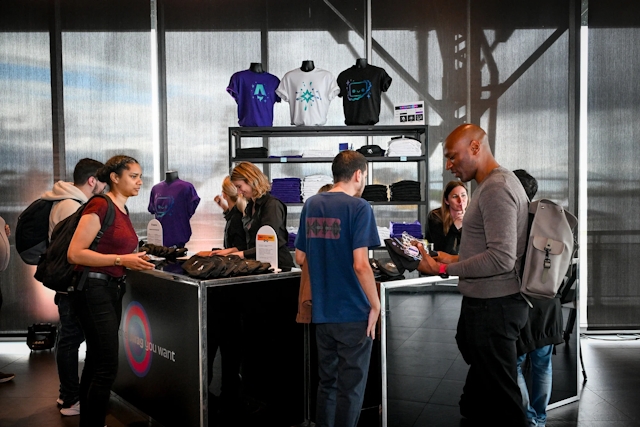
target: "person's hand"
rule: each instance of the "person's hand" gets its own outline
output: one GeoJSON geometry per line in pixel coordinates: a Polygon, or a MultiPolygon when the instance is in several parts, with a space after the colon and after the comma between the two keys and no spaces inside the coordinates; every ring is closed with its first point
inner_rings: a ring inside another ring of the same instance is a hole
{"type": "Polygon", "coordinates": [[[226,212],[229,208],[228,204],[225,198],[220,196],[221,195],[217,195],[216,197],[215,195],[214,202],[215,202],[221,207],[224,212],[226,212]]]}
{"type": "Polygon", "coordinates": [[[418,249],[422,257],[422,259],[419,264],[417,268],[418,271],[424,274],[433,275],[439,274],[439,267],[438,262],[431,257],[425,249],[423,244],[415,240],[410,243],[418,249]]]}
{"type": "Polygon", "coordinates": [[[456,227],[456,228],[460,229],[462,226],[464,214],[465,213],[464,209],[457,211],[453,211],[451,215],[452,217],[453,222],[456,227]]]}
{"type": "Polygon", "coordinates": [[[4,231],[6,234],[7,238],[10,237],[11,233],[11,232],[10,228],[8,224],[5,224],[4,231]]]}
{"type": "Polygon", "coordinates": [[[368,317],[367,336],[369,336],[373,339],[375,339],[376,324],[380,314],[380,307],[374,308],[373,306],[370,310],[369,316],[368,317]]]}
{"type": "Polygon", "coordinates": [[[452,255],[445,252],[439,251],[438,256],[434,258],[437,261],[441,263],[448,264],[458,262],[458,255],[452,255]]]}
{"type": "Polygon", "coordinates": [[[146,252],[140,252],[136,253],[130,254],[120,256],[122,265],[132,270],[150,270],[155,268],[154,264],[148,261],[148,256],[146,256],[146,252]]]}
{"type": "Polygon", "coordinates": [[[220,256],[225,256],[231,254],[235,251],[237,251],[237,249],[235,248],[230,248],[226,249],[220,249],[209,251],[209,255],[206,256],[211,256],[215,255],[220,256]]]}

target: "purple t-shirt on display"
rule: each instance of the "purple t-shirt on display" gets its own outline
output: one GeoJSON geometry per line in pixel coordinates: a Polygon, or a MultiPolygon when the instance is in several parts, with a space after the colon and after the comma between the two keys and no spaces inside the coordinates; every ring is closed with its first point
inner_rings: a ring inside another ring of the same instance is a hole
{"type": "Polygon", "coordinates": [[[190,239],[192,232],[190,224],[190,219],[193,215],[200,201],[200,198],[192,184],[181,179],[177,179],[169,183],[165,180],[152,187],[148,211],[155,215],[156,219],[162,224],[163,230],[163,244],[168,247],[172,246],[183,247],[190,239]]]}
{"type": "Polygon", "coordinates": [[[267,72],[257,73],[250,70],[243,70],[233,74],[226,90],[236,101],[238,106],[238,122],[240,126],[248,126],[269,127],[273,125],[273,107],[275,103],[281,101],[280,97],[275,92],[280,83],[279,78],[267,72]]]}

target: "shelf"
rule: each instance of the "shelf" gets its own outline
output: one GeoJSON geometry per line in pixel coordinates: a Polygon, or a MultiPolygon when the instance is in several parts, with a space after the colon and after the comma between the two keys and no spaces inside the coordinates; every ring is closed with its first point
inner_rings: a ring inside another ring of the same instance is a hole
{"type": "MultiPolygon", "coordinates": [[[[400,205],[417,206],[426,206],[429,202],[421,201],[398,201],[376,202],[368,201],[369,204],[373,206],[396,206],[400,205]]],[[[301,202],[299,203],[284,203],[288,206],[294,207],[298,206],[301,207],[305,204],[301,202]]]]}
{"type": "MultiPolygon", "coordinates": [[[[236,162],[267,163],[271,164],[300,163],[332,163],[334,157],[301,157],[299,158],[277,157],[271,158],[233,158],[232,161],[236,162]]],[[[425,160],[424,156],[392,157],[385,157],[382,156],[378,157],[367,157],[368,162],[386,163],[405,162],[416,162],[425,160]]]]}
{"type": "MultiPolygon", "coordinates": [[[[388,163],[412,163],[416,165],[417,176],[416,181],[421,182],[420,196],[422,201],[402,201],[368,202],[373,206],[413,206],[424,230],[426,226],[429,207],[428,196],[428,125],[406,124],[408,125],[379,126],[375,125],[367,126],[293,126],[271,127],[232,127],[228,128],[229,142],[229,168],[240,162],[249,162],[262,165],[263,172],[271,179],[272,165],[283,164],[332,164],[334,157],[299,157],[235,158],[236,150],[242,148],[243,139],[250,138],[262,138],[260,146],[269,150],[272,138],[320,137],[361,137],[384,136],[390,139],[394,137],[411,137],[421,142],[423,154],[418,156],[366,157],[372,171],[376,168],[380,170],[385,169],[381,164],[388,163]]],[[[304,203],[285,203],[290,207],[302,207],[304,203]]],[[[370,139],[365,139],[362,145],[367,145],[372,143],[370,139]]],[[[371,173],[368,180],[373,180],[373,173],[371,173]]],[[[286,168],[278,171],[291,170],[286,168]]]]}
{"type": "Polygon", "coordinates": [[[294,126],[272,127],[229,127],[229,134],[235,137],[251,138],[266,137],[289,136],[295,135],[300,136],[322,137],[341,136],[396,136],[409,134],[420,135],[426,133],[427,125],[408,125],[380,126],[372,125],[370,126],[294,126]]]}

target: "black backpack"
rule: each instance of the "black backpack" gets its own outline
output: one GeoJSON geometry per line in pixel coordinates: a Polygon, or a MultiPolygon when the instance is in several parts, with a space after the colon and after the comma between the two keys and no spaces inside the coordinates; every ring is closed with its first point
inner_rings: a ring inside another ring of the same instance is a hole
{"type": "MultiPolygon", "coordinates": [[[[78,224],[87,205],[85,204],[79,208],[76,212],[58,223],[53,230],[50,243],[46,251],[40,258],[34,277],[41,282],[47,287],[57,292],[67,292],[73,290],[72,280],[75,266],[69,263],[67,257],[67,251],[78,224]]],[[[91,198],[101,197],[107,200],[108,204],[108,208],[100,230],[88,249],[95,250],[101,237],[106,229],[112,225],[115,217],[115,207],[110,197],[103,195],[96,195],[91,198]]],[[[77,283],[75,289],[81,290],[85,281],[89,271],[89,267],[85,267],[81,278],[77,283]]]]}
{"type": "MultiPolygon", "coordinates": [[[[20,215],[17,222],[15,234],[16,250],[24,262],[31,265],[37,265],[41,256],[47,249],[49,242],[49,218],[52,207],[56,201],[50,200],[38,199],[29,205],[20,215]]],[[[76,200],[81,204],[83,202],[76,200]]]]}
{"type": "Polygon", "coordinates": [[[50,350],[55,346],[57,334],[57,326],[50,323],[36,323],[28,327],[27,337],[26,341],[28,346],[31,350],[50,350]]]}

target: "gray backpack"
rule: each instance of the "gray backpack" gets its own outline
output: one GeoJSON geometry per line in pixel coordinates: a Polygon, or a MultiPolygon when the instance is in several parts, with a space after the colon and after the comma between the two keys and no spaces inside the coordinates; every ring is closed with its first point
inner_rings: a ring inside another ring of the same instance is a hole
{"type": "Polygon", "coordinates": [[[529,204],[529,229],[527,247],[522,263],[521,286],[520,291],[523,295],[540,299],[549,299],[555,297],[564,281],[565,276],[572,262],[577,244],[575,244],[574,230],[577,224],[577,218],[562,207],[547,199],[540,199],[529,204]]]}

